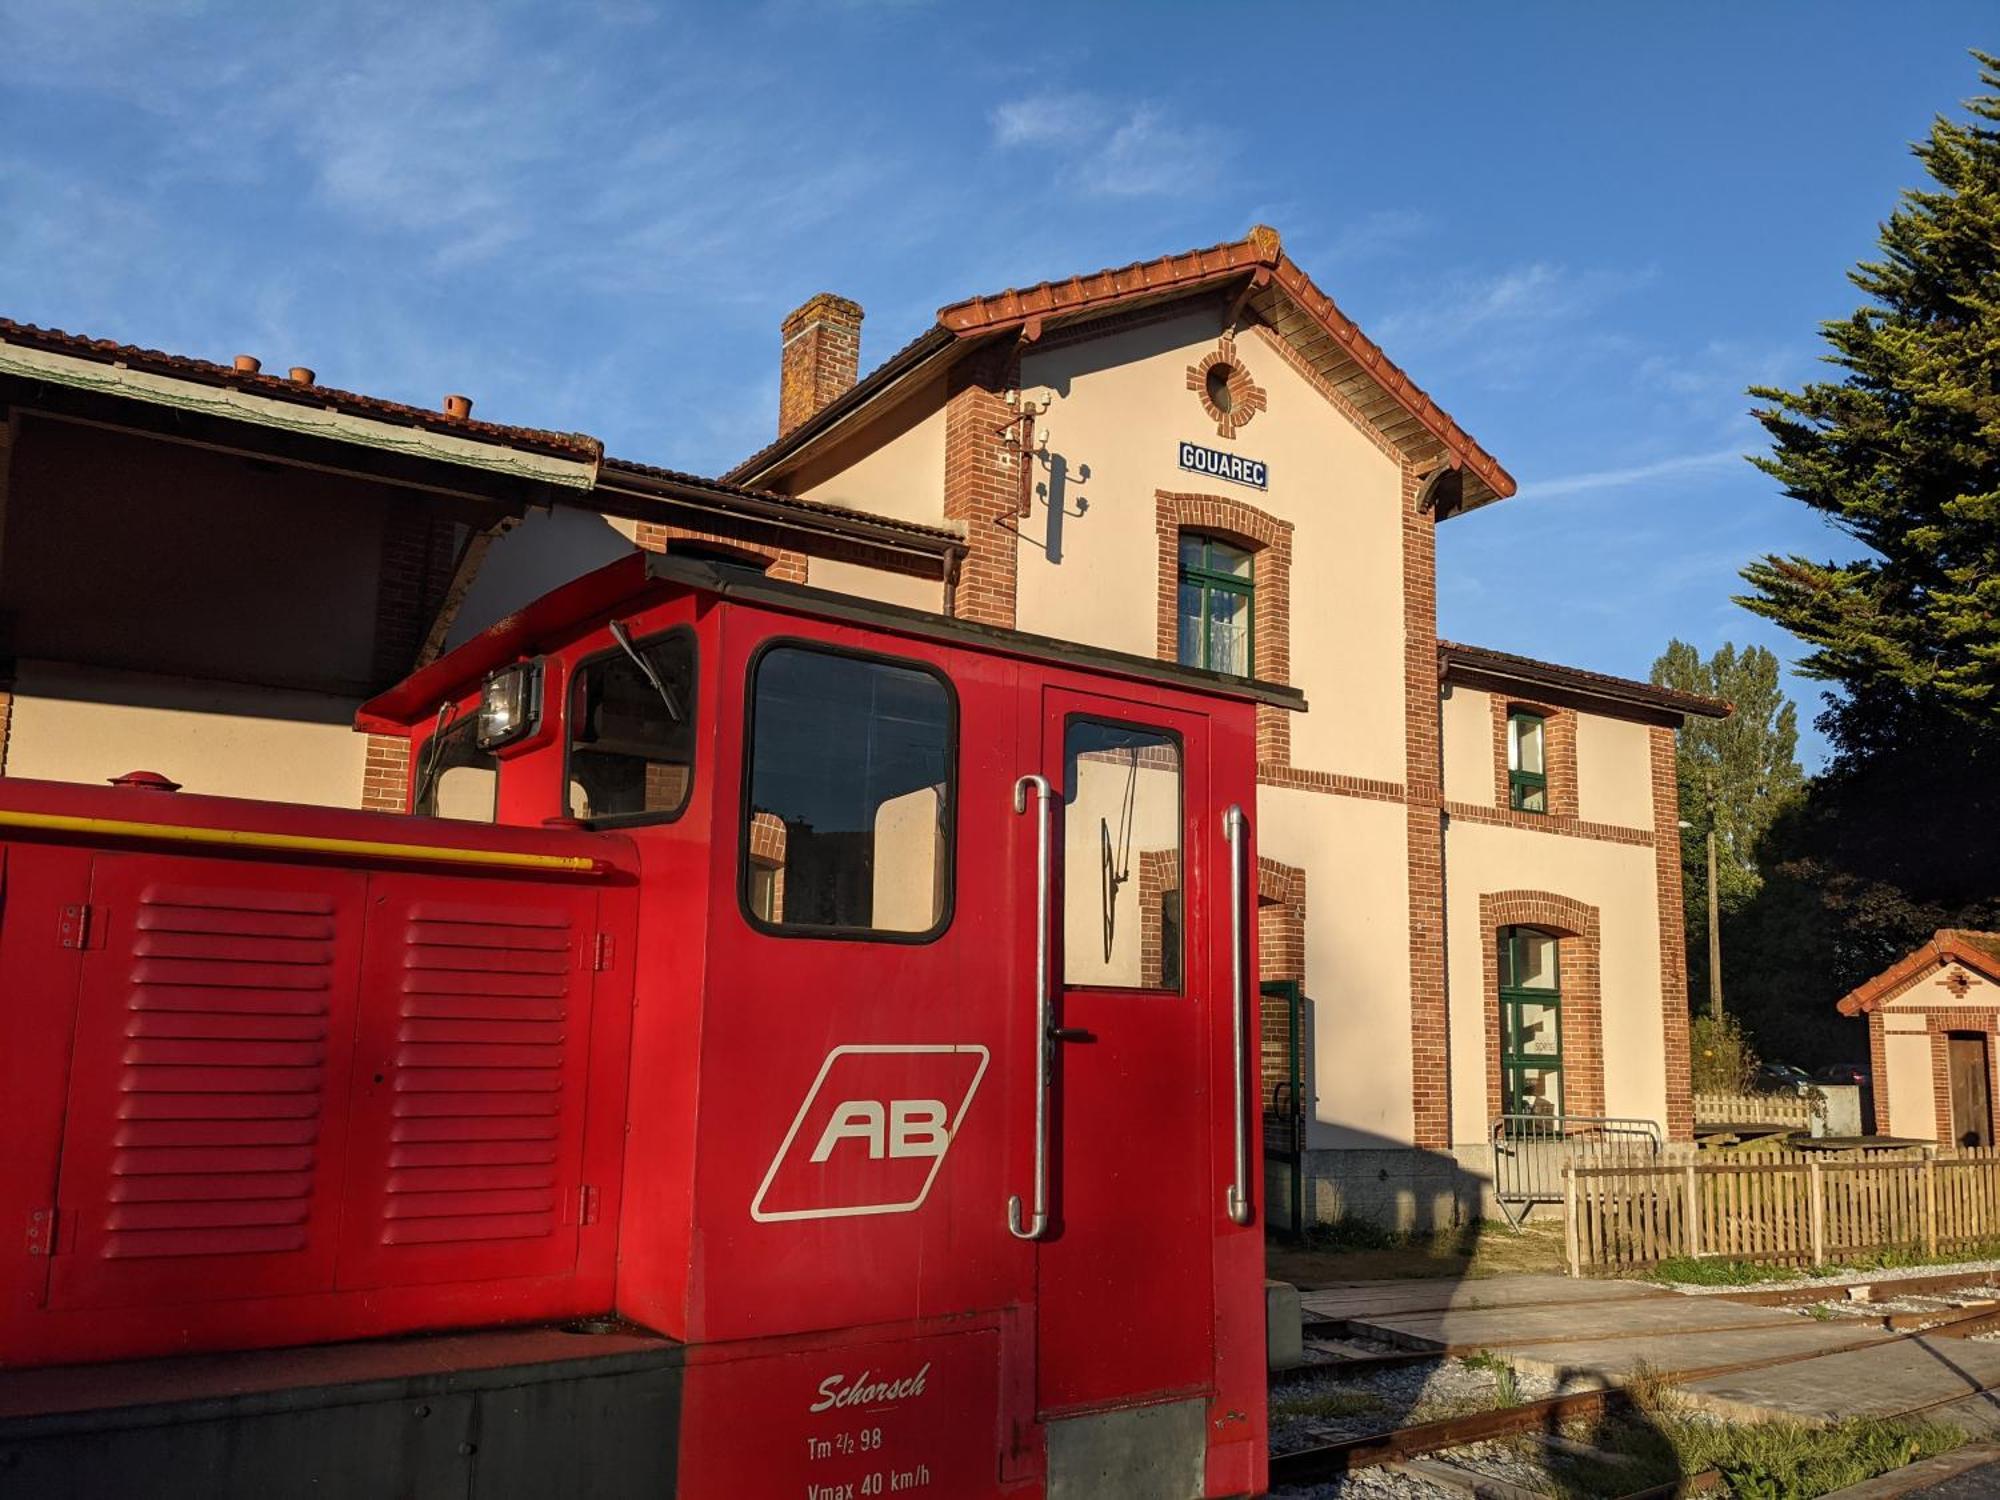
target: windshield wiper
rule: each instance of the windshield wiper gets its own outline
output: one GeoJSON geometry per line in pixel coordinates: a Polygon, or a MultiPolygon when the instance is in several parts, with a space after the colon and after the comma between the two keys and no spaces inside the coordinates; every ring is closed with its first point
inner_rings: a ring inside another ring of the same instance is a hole
{"type": "Polygon", "coordinates": [[[419,811],[441,766],[444,734],[456,721],[455,705],[447,701],[440,704],[432,734],[426,742],[424,757],[419,769],[416,789],[412,804],[412,812],[419,811]]]}
{"type": "Polygon", "coordinates": [[[650,661],[635,648],[627,628],[622,621],[614,619],[609,622],[609,629],[617,644],[639,669],[663,703],[672,722],[678,724],[685,720],[683,710],[650,661]]]}

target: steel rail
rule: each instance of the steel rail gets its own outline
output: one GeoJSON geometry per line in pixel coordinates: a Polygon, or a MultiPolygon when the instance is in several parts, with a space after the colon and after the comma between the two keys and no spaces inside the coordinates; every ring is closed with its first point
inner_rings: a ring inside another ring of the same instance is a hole
{"type": "MultiPolygon", "coordinates": [[[[1318,1483],[1352,1470],[1369,1467],[1601,1413],[1630,1400],[1625,1391],[1615,1385],[1486,1412],[1370,1434],[1271,1456],[1271,1483],[1318,1483]]],[[[1662,1379],[1679,1384],[1750,1372],[1868,1348],[1884,1347],[1929,1335],[1964,1336],[2000,1322],[2000,1309],[1984,1307],[1941,1318],[1926,1327],[1822,1348],[1701,1368],[1662,1372],[1662,1379]]],[[[1977,1396],[1997,1387],[1963,1391],[1894,1414],[1905,1417],[1977,1396]]],[[[1329,1364],[1321,1373],[1339,1370],[1339,1364],[1329,1364]]],[[[1436,1358],[1454,1357],[1440,1350],[1436,1358]]]]}

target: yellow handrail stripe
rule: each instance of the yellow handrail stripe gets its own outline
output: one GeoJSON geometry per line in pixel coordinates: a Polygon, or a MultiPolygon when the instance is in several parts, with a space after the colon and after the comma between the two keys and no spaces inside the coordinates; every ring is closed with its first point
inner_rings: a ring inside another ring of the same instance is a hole
{"type": "Polygon", "coordinates": [[[513,851],[452,848],[403,843],[262,832],[30,812],[0,809],[0,825],[111,838],[128,838],[193,844],[422,861],[436,863],[583,873],[598,871],[602,862],[589,857],[540,854],[513,851]]]}

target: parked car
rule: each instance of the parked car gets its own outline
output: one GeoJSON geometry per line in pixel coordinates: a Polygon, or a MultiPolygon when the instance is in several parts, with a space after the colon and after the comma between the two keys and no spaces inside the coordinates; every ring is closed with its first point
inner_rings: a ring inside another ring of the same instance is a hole
{"type": "Polygon", "coordinates": [[[1822,1084],[1868,1086],[1870,1082],[1870,1073],[1867,1066],[1853,1063],[1839,1063],[1825,1066],[1815,1071],[1813,1079],[1822,1084]]]}
{"type": "Polygon", "coordinates": [[[1761,1092],[1784,1093],[1802,1093],[1813,1087],[1813,1078],[1804,1070],[1784,1062],[1766,1061],[1759,1066],[1755,1087],[1761,1092]]]}

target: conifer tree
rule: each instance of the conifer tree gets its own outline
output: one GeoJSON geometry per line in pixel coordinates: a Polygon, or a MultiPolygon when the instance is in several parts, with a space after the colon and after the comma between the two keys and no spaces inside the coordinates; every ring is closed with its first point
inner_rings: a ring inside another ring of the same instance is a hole
{"type": "Polygon", "coordinates": [[[2000,59],[1976,52],[1985,92],[1968,102],[1969,122],[1937,117],[1927,139],[1912,148],[1935,186],[1907,191],[1879,236],[1883,258],[1858,265],[1849,276],[1870,300],[1848,318],[1822,325],[1839,381],[1810,383],[1798,391],[1753,387],[1774,451],[1753,461],[1874,554],[1845,562],[1768,556],[1744,570],[1753,591],[1738,602],[1782,625],[1815,648],[1800,665],[1807,674],[1841,684],[1853,695],[1902,697],[1989,724],[2000,721],[2000,128],[2000,59]]]}

